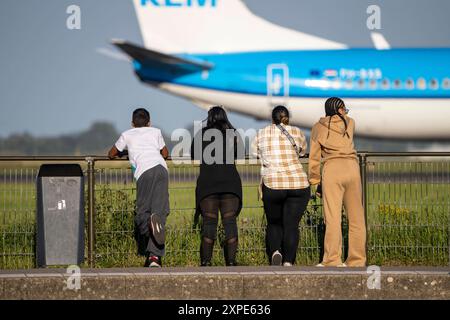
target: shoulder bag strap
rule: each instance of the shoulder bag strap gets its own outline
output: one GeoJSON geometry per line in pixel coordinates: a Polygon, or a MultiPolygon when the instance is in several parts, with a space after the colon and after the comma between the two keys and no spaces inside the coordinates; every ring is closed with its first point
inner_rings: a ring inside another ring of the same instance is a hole
{"type": "Polygon", "coordinates": [[[297,154],[298,158],[301,158],[301,156],[300,154],[302,150],[296,144],[294,139],[284,127],[279,124],[277,126],[288,139],[294,148],[297,154]]]}

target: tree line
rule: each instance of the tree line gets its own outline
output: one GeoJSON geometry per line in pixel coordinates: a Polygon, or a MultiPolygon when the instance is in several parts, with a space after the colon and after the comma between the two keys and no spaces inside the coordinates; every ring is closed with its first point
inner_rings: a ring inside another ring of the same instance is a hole
{"type": "MultiPolygon", "coordinates": [[[[120,134],[112,123],[104,122],[95,122],[86,130],[77,133],[60,135],[52,137],[37,137],[27,133],[22,133],[12,134],[4,138],[0,138],[0,155],[19,156],[60,155],[105,155],[109,149],[113,145],[120,134]]],[[[166,142],[171,142],[165,135],[166,142]]]]}
{"type": "MultiPolygon", "coordinates": [[[[4,138],[0,137],[0,155],[19,156],[29,156],[60,155],[64,156],[77,155],[104,155],[115,142],[120,134],[112,123],[99,121],[94,123],[87,129],[78,133],[66,134],[50,137],[40,137],[34,136],[28,133],[16,133],[4,138]]],[[[410,147],[422,148],[430,143],[409,143],[402,141],[395,141],[359,138],[355,138],[355,143],[358,151],[405,151],[410,147]]],[[[171,141],[170,136],[163,132],[163,136],[167,146],[170,151],[178,141],[171,141]]],[[[185,128],[193,134],[193,127],[192,125],[185,128]]],[[[307,139],[309,139],[308,132],[307,133],[307,139]]]]}

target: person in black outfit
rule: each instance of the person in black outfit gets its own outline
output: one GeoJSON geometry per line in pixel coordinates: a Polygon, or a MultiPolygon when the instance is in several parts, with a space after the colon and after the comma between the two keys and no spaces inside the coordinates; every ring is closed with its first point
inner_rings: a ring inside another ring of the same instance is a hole
{"type": "Polygon", "coordinates": [[[197,133],[191,145],[191,158],[200,161],[200,172],[197,180],[196,193],[196,210],[202,215],[201,241],[200,252],[201,266],[210,266],[215,242],[217,235],[218,216],[220,211],[225,234],[225,242],[223,246],[226,266],[235,266],[238,243],[238,236],[237,219],[242,207],[242,186],[241,179],[235,165],[235,160],[240,152],[243,151],[243,144],[240,136],[228,120],[225,110],[221,107],[215,106],[209,110],[206,127],[197,133]]]}

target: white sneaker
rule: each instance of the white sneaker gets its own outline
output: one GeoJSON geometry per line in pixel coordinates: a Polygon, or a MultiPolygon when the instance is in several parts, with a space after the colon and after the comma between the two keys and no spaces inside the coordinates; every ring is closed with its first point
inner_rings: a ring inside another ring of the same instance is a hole
{"type": "Polygon", "coordinates": [[[161,261],[159,257],[155,256],[151,256],[147,258],[145,262],[144,267],[157,268],[161,268],[161,261]]]}
{"type": "Polygon", "coordinates": [[[151,262],[149,266],[151,268],[161,268],[161,265],[156,262],[151,262]]]}
{"type": "Polygon", "coordinates": [[[293,266],[292,263],[286,262],[284,262],[283,265],[285,267],[289,267],[293,266]]]}
{"type": "Polygon", "coordinates": [[[277,250],[272,254],[271,265],[276,266],[281,266],[282,264],[282,257],[281,253],[277,250]]]}
{"type": "MultiPolygon", "coordinates": [[[[342,263],[336,266],[336,267],[340,268],[344,268],[348,266],[344,263],[342,263]]],[[[325,267],[325,265],[321,263],[320,263],[315,266],[317,267],[325,267]]]]}

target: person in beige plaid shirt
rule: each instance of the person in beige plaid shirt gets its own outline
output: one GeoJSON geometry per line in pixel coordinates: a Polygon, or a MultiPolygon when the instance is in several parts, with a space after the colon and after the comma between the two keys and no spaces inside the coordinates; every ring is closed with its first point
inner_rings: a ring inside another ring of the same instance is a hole
{"type": "Polygon", "coordinates": [[[299,232],[298,227],[307,205],[310,197],[310,192],[308,178],[298,158],[305,155],[307,146],[306,138],[300,129],[289,125],[289,112],[285,106],[276,106],[272,113],[272,124],[260,130],[253,141],[252,146],[252,154],[259,158],[262,164],[261,170],[262,182],[262,198],[267,219],[266,238],[266,249],[270,264],[277,265],[292,266],[295,262],[299,238],[299,232]]]}

